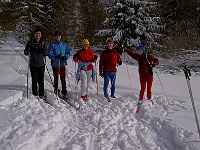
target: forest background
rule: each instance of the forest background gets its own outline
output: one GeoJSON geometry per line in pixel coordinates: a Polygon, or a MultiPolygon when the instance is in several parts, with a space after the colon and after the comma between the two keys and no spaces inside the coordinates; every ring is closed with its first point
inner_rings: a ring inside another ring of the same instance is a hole
{"type": "Polygon", "coordinates": [[[140,0],[8,0],[1,0],[0,7],[0,34],[1,38],[5,37],[7,31],[14,31],[13,33],[21,43],[26,43],[32,35],[33,30],[37,27],[40,27],[43,31],[43,36],[49,43],[54,40],[54,32],[58,30],[62,33],[62,40],[68,44],[70,50],[76,50],[81,47],[81,42],[84,38],[88,38],[94,50],[102,50],[105,45],[105,41],[107,37],[112,37],[115,41],[116,46],[120,47],[124,46],[128,46],[134,49],[138,44],[142,43],[146,44],[151,53],[159,57],[177,61],[177,66],[167,66],[177,71],[190,62],[190,66],[188,66],[194,70],[199,70],[199,59],[200,33],[200,0],[140,0]]]}

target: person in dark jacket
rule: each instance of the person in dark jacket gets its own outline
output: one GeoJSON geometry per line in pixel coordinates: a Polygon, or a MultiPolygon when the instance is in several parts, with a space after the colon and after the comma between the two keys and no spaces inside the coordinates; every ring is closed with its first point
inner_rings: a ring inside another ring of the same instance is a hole
{"type": "Polygon", "coordinates": [[[159,60],[152,55],[148,53],[149,54],[145,53],[146,49],[145,45],[142,44],[137,47],[137,53],[132,52],[130,49],[126,49],[127,54],[131,56],[131,57],[137,61],[138,61],[139,69],[139,75],[140,83],[141,87],[139,97],[139,103],[141,103],[143,99],[144,93],[146,89],[146,84],[147,86],[147,98],[148,100],[152,100],[152,91],[153,75],[153,71],[152,71],[155,66],[159,64],[159,60]]]}
{"type": "Polygon", "coordinates": [[[38,28],[36,28],[34,32],[34,37],[26,44],[24,52],[25,55],[29,55],[29,59],[30,69],[32,80],[32,94],[36,96],[38,96],[38,91],[39,93],[40,98],[45,99],[44,90],[44,81],[45,63],[45,56],[48,56],[47,44],[42,38],[42,33],[40,29],[38,28]],[[39,91],[37,87],[37,86],[39,85],[39,91]]]}
{"type": "Polygon", "coordinates": [[[59,94],[58,85],[58,79],[60,73],[60,78],[62,86],[61,96],[65,98],[66,98],[67,94],[66,83],[65,74],[65,66],[67,63],[67,61],[70,56],[70,52],[68,48],[67,44],[61,41],[61,33],[58,31],[56,31],[54,35],[55,37],[55,38],[54,42],[51,43],[49,47],[49,58],[51,59],[51,63],[53,71],[54,79],[54,90],[55,94],[59,94]]]}
{"type": "Polygon", "coordinates": [[[116,77],[117,65],[122,65],[122,61],[119,52],[113,48],[114,42],[111,38],[108,38],[106,42],[107,48],[103,51],[102,51],[100,55],[99,66],[99,75],[104,78],[104,84],[103,89],[105,98],[109,99],[109,97],[116,98],[115,93],[115,85],[116,77]],[[111,95],[109,96],[108,93],[108,89],[109,81],[111,81],[111,95]]]}

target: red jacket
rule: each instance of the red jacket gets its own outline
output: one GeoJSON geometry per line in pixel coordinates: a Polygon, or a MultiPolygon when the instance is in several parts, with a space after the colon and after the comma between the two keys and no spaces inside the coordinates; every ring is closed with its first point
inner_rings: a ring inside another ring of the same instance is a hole
{"type": "Polygon", "coordinates": [[[110,50],[106,49],[107,50],[102,51],[100,55],[99,68],[99,72],[112,71],[116,71],[117,69],[117,68],[116,64],[120,61],[122,61],[120,55],[118,51],[114,49],[110,50]]]}
{"type": "MultiPolygon", "coordinates": [[[[96,60],[94,58],[94,53],[91,49],[87,49],[87,50],[83,48],[79,50],[78,50],[76,54],[77,54],[77,59],[73,60],[76,62],[80,61],[83,62],[95,62],[96,60]]],[[[90,64],[87,66],[87,70],[92,70],[92,66],[93,68],[92,64],[90,64]]]]}
{"type": "Polygon", "coordinates": [[[142,76],[148,76],[153,75],[152,66],[151,68],[149,64],[153,64],[158,65],[159,63],[158,59],[156,58],[152,55],[144,53],[141,54],[143,55],[138,55],[138,54],[131,51],[132,50],[127,49],[126,51],[131,57],[137,61],[138,61],[139,69],[139,75],[142,76]]]}

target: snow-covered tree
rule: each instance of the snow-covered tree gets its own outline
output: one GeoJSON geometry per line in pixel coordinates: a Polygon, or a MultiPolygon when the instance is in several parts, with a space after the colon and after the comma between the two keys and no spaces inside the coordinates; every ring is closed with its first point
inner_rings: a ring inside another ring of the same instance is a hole
{"type": "Polygon", "coordinates": [[[156,3],[144,1],[134,0],[116,0],[111,6],[106,9],[109,15],[103,23],[106,27],[103,29],[98,31],[97,35],[99,36],[106,37],[113,37],[114,41],[127,46],[136,46],[142,43],[148,44],[149,42],[153,42],[155,38],[157,38],[159,34],[155,34],[153,33],[157,33],[153,31],[158,31],[160,29],[160,25],[158,25],[159,21],[159,17],[155,16],[152,15],[155,15],[150,13],[153,8],[156,7],[156,3]]]}

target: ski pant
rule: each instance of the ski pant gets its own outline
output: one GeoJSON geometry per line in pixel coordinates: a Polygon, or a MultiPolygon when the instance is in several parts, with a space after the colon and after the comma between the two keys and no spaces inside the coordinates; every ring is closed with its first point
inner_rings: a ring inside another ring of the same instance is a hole
{"type": "Polygon", "coordinates": [[[39,96],[44,96],[44,79],[45,65],[38,67],[30,66],[30,70],[32,79],[32,91],[33,95],[38,95],[38,87],[37,87],[39,84],[39,96]]]}
{"type": "Polygon", "coordinates": [[[140,76],[140,82],[141,88],[140,92],[139,99],[143,99],[144,93],[146,89],[146,84],[147,86],[147,99],[151,99],[152,97],[152,87],[153,79],[153,75],[149,75],[151,76],[140,76]]]}
{"type": "Polygon", "coordinates": [[[90,83],[92,75],[92,70],[81,70],[80,74],[81,86],[81,96],[85,96],[88,92],[89,83],[90,83]]]}
{"type": "Polygon", "coordinates": [[[111,95],[114,95],[115,93],[115,86],[116,76],[116,72],[104,72],[104,88],[103,86],[104,95],[105,97],[109,96],[108,93],[108,89],[109,81],[111,81],[111,95]]]}
{"type": "Polygon", "coordinates": [[[66,86],[65,73],[65,66],[62,66],[58,67],[52,67],[53,71],[54,79],[54,89],[57,95],[58,93],[57,94],[58,90],[58,80],[60,74],[61,86],[62,84],[62,89],[61,93],[65,95],[67,94],[66,86]]]}

